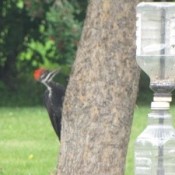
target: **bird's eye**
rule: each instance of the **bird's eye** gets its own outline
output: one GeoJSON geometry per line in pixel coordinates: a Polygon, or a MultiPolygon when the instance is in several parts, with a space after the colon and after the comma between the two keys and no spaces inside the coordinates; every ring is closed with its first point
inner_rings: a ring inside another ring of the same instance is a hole
{"type": "Polygon", "coordinates": [[[40,77],[40,81],[45,82],[46,78],[46,74],[44,72],[40,77]]]}
{"type": "Polygon", "coordinates": [[[44,79],[45,75],[43,73],[40,77],[40,79],[44,79]]]}

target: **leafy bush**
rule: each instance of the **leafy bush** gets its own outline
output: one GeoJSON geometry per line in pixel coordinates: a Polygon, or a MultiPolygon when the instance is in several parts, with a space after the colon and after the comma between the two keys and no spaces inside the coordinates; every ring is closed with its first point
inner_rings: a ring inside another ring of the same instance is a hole
{"type": "Polygon", "coordinates": [[[79,0],[72,1],[64,0],[16,0],[18,1],[10,0],[2,0],[0,3],[0,25],[2,26],[0,29],[0,92],[1,100],[0,105],[13,105],[13,103],[17,104],[35,104],[39,103],[37,99],[43,92],[41,87],[33,81],[33,77],[32,73],[35,68],[39,67],[43,67],[51,69],[56,68],[61,68],[61,72],[57,79],[66,85],[72,63],[74,59],[76,49],[80,35],[82,26],[82,14],[85,14],[85,9],[87,1],[79,0]],[[32,99],[27,98],[28,94],[31,94],[32,99]]]}

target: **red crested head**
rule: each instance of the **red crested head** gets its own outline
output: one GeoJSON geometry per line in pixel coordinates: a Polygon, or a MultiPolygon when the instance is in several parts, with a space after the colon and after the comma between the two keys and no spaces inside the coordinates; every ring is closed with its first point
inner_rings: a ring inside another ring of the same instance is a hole
{"type": "Polygon", "coordinates": [[[38,70],[37,68],[34,72],[34,78],[35,80],[40,82],[46,85],[47,84],[52,81],[52,80],[54,77],[59,71],[60,70],[56,70],[50,71],[43,68],[39,68],[38,70]]]}
{"type": "Polygon", "coordinates": [[[46,73],[46,70],[42,68],[39,68],[35,70],[33,75],[35,80],[39,81],[41,77],[41,76],[45,71],[46,73]]]}

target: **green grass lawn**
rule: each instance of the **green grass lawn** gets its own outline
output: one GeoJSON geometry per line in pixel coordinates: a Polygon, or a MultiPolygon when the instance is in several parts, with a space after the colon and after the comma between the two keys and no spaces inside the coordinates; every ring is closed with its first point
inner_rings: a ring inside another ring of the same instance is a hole
{"type": "Polygon", "coordinates": [[[147,115],[150,111],[149,107],[141,106],[137,106],[135,110],[133,121],[131,134],[130,136],[130,140],[128,148],[126,164],[125,171],[125,175],[134,175],[134,144],[135,140],[139,134],[143,131],[147,124],[147,115]]]}
{"type": "MultiPolygon", "coordinates": [[[[59,149],[59,143],[56,136],[53,131],[50,125],[50,122],[48,118],[47,113],[44,109],[40,107],[26,108],[2,108],[1,106],[0,111],[0,175],[53,175],[54,173],[57,162],[57,157],[59,149]]],[[[133,123],[127,158],[125,175],[134,175],[133,168],[133,149],[134,141],[138,135],[139,135],[146,125],[147,117],[148,112],[150,111],[149,107],[142,107],[136,107],[133,123]]],[[[175,114],[175,110],[171,112],[175,114]]]]}
{"type": "Polygon", "coordinates": [[[59,143],[55,134],[50,126],[50,122],[47,115],[45,109],[39,107],[37,108],[0,108],[0,175],[49,175],[53,174],[56,166],[58,153],[59,143]]]}

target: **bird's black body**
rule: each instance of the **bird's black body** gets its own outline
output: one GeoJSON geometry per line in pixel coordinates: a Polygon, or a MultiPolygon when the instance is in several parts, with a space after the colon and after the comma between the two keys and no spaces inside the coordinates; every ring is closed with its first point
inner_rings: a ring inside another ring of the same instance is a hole
{"type": "Polygon", "coordinates": [[[60,141],[61,133],[61,125],[62,113],[62,109],[65,92],[65,91],[64,87],[57,83],[53,81],[52,82],[53,77],[59,72],[57,70],[53,71],[50,72],[50,71],[42,69],[37,69],[34,73],[34,78],[38,81],[45,85],[47,89],[46,90],[44,96],[44,103],[49,115],[51,123],[60,141]]]}
{"type": "Polygon", "coordinates": [[[48,112],[50,119],[52,125],[59,139],[60,139],[61,133],[61,125],[62,111],[62,107],[65,91],[64,87],[52,81],[47,84],[48,85],[48,89],[45,91],[44,98],[44,103],[48,112]]]}

